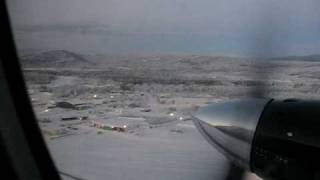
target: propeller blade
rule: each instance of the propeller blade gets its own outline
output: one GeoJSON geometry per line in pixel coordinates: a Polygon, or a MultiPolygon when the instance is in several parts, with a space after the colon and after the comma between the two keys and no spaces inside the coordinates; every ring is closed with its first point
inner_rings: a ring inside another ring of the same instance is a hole
{"type": "Polygon", "coordinates": [[[270,94],[271,89],[270,86],[271,85],[270,80],[270,75],[275,71],[275,67],[273,63],[271,63],[269,58],[276,56],[274,49],[276,41],[276,34],[280,26],[277,23],[277,18],[272,13],[273,8],[271,4],[263,9],[265,10],[260,12],[260,17],[261,21],[255,26],[259,28],[252,36],[253,45],[250,49],[250,53],[253,58],[251,68],[249,73],[254,83],[253,87],[249,91],[249,96],[255,98],[267,98],[270,94]]]}

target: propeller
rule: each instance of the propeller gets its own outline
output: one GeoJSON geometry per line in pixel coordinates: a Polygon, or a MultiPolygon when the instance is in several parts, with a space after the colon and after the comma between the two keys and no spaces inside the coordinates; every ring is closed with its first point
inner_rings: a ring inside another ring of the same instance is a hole
{"type": "MultiPolygon", "coordinates": [[[[280,71],[280,67],[268,61],[261,62],[256,60],[251,68],[251,75],[256,82],[248,92],[249,98],[213,103],[205,107],[200,108],[193,116],[196,127],[208,141],[213,146],[230,160],[229,171],[225,179],[243,179],[245,171],[251,171],[262,177],[266,178],[288,180],[311,179],[320,179],[319,157],[320,147],[320,133],[318,127],[320,127],[320,101],[315,100],[311,101],[293,99],[277,100],[269,98],[273,90],[271,87],[273,83],[270,77],[276,71],[280,71]]],[[[272,54],[272,41],[267,41],[265,46],[269,53],[272,54]]]]}
{"type": "MultiPolygon", "coordinates": [[[[273,49],[275,41],[274,34],[278,26],[274,20],[273,22],[272,11],[272,7],[265,7],[265,11],[261,12],[260,23],[258,27],[260,28],[255,36],[253,41],[253,45],[250,49],[253,59],[249,70],[250,70],[249,74],[252,78],[253,82],[253,86],[250,86],[248,93],[249,98],[255,98],[267,100],[262,102],[266,103],[262,106],[265,106],[269,100],[272,93],[272,87],[274,83],[270,81],[270,77],[273,73],[278,71],[279,67],[275,64],[269,61],[271,60],[266,58],[260,58],[265,55],[270,56],[274,55],[273,49]]],[[[229,170],[227,175],[226,180],[239,180],[244,179],[247,169],[238,166],[231,162],[229,166],[229,170]]]]}
{"type": "Polygon", "coordinates": [[[266,7],[264,12],[261,12],[259,29],[256,34],[253,34],[253,46],[249,47],[253,59],[249,71],[252,83],[248,91],[246,96],[250,96],[247,99],[232,101],[216,103],[211,104],[206,107],[200,108],[194,115],[194,122],[198,129],[207,140],[212,145],[230,160],[229,169],[225,180],[239,180],[243,179],[246,172],[251,170],[250,165],[250,160],[251,150],[255,129],[259,120],[259,118],[265,107],[270,101],[269,97],[272,84],[270,81],[270,75],[275,72],[277,67],[266,58],[261,60],[261,56],[273,56],[274,54],[273,49],[275,41],[274,32],[278,27],[272,16],[272,7],[266,7]]]}
{"type": "Polygon", "coordinates": [[[245,172],[245,171],[250,171],[250,163],[251,147],[254,136],[255,127],[256,127],[260,116],[265,106],[269,100],[265,99],[245,99],[243,100],[236,100],[217,103],[213,103],[205,107],[200,108],[193,116],[194,122],[197,128],[210,144],[230,160],[233,164],[230,163],[228,177],[239,177],[234,179],[241,179],[245,172]],[[229,173],[237,173],[233,175],[229,173]]]}

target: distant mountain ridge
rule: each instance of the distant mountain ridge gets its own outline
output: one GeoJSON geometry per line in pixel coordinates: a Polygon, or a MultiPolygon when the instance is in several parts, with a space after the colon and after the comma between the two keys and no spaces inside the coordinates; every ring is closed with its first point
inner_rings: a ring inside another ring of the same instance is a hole
{"type": "MultiPolygon", "coordinates": [[[[37,52],[29,52],[21,53],[22,64],[26,67],[66,67],[70,68],[75,67],[88,67],[93,65],[97,65],[97,63],[91,56],[87,56],[66,50],[49,50],[51,51],[37,52]]],[[[157,63],[160,63],[164,60],[162,58],[168,59],[170,61],[175,61],[177,60],[181,63],[185,63],[196,67],[201,66],[205,64],[215,63],[215,61],[223,61],[243,59],[244,60],[252,60],[277,61],[301,61],[316,62],[320,62],[320,55],[316,54],[315,55],[303,56],[285,56],[281,57],[261,58],[245,58],[225,56],[216,56],[200,55],[182,56],[182,59],[175,57],[177,56],[168,57],[165,55],[155,56],[162,60],[157,63]]],[[[152,60],[150,62],[154,63],[154,57],[150,56],[142,56],[134,57],[136,56],[131,56],[124,58],[120,56],[111,58],[107,56],[103,58],[104,62],[101,62],[102,64],[106,61],[112,59],[112,62],[107,63],[117,63],[121,62],[140,63],[139,60],[146,59],[152,60]]]]}
{"type": "Polygon", "coordinates": [[[48,51],[37,54],[31,55],[29,55],[21,58],[23,59],[22,64],[26,65],[27,66],[32,66],[51,67],[63,67],[61,66],[70,67],[78,67],[91,65],[95,64],[86,59],[84,56],[77,54],[76,53],[64,50],[51,50],[53,51],[48,51]]]}
{"type": "Polygon", "coordinates": [[[290,61],[309,61],[313,62],[318,61],[320,62],[320,54],[313,54],[315,55],[299,56],[290,56],[276,57],[266,59],[268,60],[274,60],[279,61],[283,60],[290,61]]]}

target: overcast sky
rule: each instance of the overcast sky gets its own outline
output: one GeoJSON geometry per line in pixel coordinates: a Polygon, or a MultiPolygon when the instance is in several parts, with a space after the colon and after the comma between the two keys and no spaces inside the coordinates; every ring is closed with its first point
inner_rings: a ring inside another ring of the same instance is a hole
{"type": "Polygon", "coordinates": [[[220,54],[242,56],[271,56],[320,54],[320,0],[314,0],[26,0],[9,0],[9,8],[14,26],[25,25],[47,26],[52,29],[51,34],[45,34],[44,28],[39,32],[35,29],[27,29],[28,33],[16,35],[20,46],[24,48],[42,47],[55,48],[62,48],[79,51],[95,51],[99,53],[108,52],[134,52],[191,53],[220,54]],[[72,27],[82,28],[82,31],[72,32],[72,27]],[[64,32],[59,34],[59,28],[70,33],[64,32]]]}

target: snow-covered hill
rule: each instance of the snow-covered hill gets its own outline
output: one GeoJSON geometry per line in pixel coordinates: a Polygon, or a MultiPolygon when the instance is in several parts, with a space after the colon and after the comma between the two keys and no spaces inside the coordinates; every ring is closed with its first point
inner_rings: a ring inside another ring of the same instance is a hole
{"type": "Polygon", "coordinates": [[[48,51],[40,53],[30,55],[22,57],[22,64],[26,66],[47,67],[75,67],[73,66],[80,67],[87,66],[95,64],[86,59],[84,56],[77,54],[76,53],[64,50],[51,50],[53,51],[48,51]]]}

